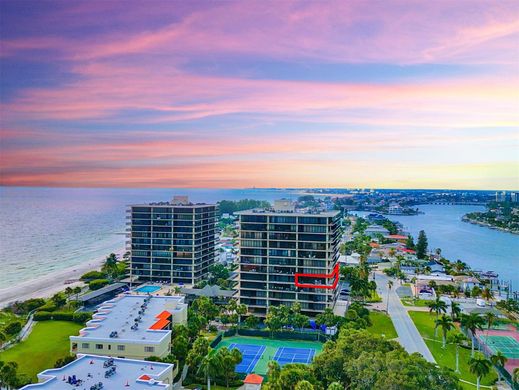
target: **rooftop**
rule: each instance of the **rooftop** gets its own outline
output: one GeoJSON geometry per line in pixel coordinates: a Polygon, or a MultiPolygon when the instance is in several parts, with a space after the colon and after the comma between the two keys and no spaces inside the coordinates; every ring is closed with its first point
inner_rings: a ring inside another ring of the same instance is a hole
{"type": "Polygon", "coordinates": [[[164,322],[164,311],[170,312],[174,316],[188,308],[184,301],[184,297],[178,296],[169,296],[135,295],[123,294],[113,299],[106,301],[98,307],[98,311],[94,314],[93,319],[87,322],[87,327],[80,330],[80,335],[69,337],[74,341],[81,341],[85,339],[101,340],[112,339],[119,341],[148,342],[159,342],[172,332],[168,330],[162,330],[168,323],[164,322]],[[142,307],[147,300],[144,310],[142,307]],[[139,322],[134,321],[140,317],[139,322]],[[160,321],[160,326],[156,325],[160,321]]]}
{"type": "Polygon", "coordinates": [[[293,216],[310,217],[314,216],[321,217],[334,217],[341,212],[337,210],[327,211],[315,209],[296,209],[288,211],[278,211],[272,208],[264,209],[261,208],[257,209],[253,209],[235,212],[233,213],[236,215],[253,215],[258,214],[282,216],[293,216]]]}
{"type": "Polygon", "coordinates": [[[113,365],[109,367],[104,367],[111,358],[104,356],[78,354],[78,359],[60,368],[46,370],[37,375],[41,383],[28,385],[22,388],[24,390],[35,389],[48,390],[87,389],[101,382],[104,390],[118,390],[126,388],[128,383],[130,389],[169,389],[170,385],[159,381],[157,378],[173,368],[172,364],[161,363],[119,358],[112,358],[113,365]],[[68,378],[74,376],[78,380],[82,381],[79,387],[73,384],[68,384],[68,378]],[[114,370],[110,367],[115,367],[115,373],[105,378],[106,371],[114,370]]]}

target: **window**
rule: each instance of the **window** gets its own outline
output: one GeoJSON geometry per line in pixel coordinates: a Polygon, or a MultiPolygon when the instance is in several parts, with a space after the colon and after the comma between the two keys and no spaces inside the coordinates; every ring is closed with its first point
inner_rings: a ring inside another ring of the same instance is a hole
{"type": "Polygon", "coordinates": [[[89,343],[82,343],[82,348],[85,349],[89,349],[89,343]]]}
{"type": "Polygon", "coordinates": [[[95,347],[98,351],[99,350],[103,349],[103,344],[96,344],[95,347]]]}
{"type": "Polygon", "coordinates": [[[125,350],[125,346],[123,345],[118,345],[117,348],[118,351],[123,351],[125,350]]]}
{"type": "Polygon", "coordinates": [[[145,352],[149,352],[153,353],[154,351],[154,347],[150,346],[145,346],[144,349],[145,352]]]}

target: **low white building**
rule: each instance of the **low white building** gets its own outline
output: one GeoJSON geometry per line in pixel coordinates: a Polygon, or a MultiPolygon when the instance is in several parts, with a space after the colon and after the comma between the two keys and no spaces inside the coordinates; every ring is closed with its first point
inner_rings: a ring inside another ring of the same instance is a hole
{"type": "Polygon", "coordinates": [[[127,388],[134,390],[146,390],[151,388],[159,390],[171,390],[174,377],[176,373],[173,364],[162,363],[139,360],[116,358],[94,355],[80,355],[76,360],[60,368],[48,369],[38,374],[39,383],[31,384],[23,387],[22,390],[57,390],[90,389],[94,387],[98,389],[109,390],[119,390],[127,388]]]}
{"type": "Polygon", "coordinates": [[[100,305],[92,320],[88,321],[85,328],[81,329],[79,336],[70,336],[71,353],[93,354],[141,359],[152,356],[164,357],[170,354],[171,346],[171,329],[173,324],[185,324],[187,320],[187,306],[184,302],[184,296],[160,296],[123,294],[100,305]]]}

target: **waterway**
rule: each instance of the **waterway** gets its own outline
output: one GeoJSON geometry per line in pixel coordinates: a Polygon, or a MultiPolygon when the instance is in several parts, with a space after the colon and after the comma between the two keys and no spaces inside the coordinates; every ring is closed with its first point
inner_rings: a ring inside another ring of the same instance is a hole
{"type": "MultiPolygon", "coordinates": [[[[441,248],[443,256],[453,261],[458,260],[464,261],[476,270],[491,270],[498,273],[500,279],[511,281],[513,290],[519,290],[519,235],[503,232],[461,221],[462,216],[472,211],[484,211],[484,207],[480,206],[450,205],[438,205],[429,204],[417,206],[423,214],[408,216],[398,216],[392,215],[386,217],[403,224],[405,230],[412,234],[416,238],[420,230],[425,230],[430,248],[441,248]]],[[[356,213],[362,216],[366,215],[365,211],[356,213]]]]}

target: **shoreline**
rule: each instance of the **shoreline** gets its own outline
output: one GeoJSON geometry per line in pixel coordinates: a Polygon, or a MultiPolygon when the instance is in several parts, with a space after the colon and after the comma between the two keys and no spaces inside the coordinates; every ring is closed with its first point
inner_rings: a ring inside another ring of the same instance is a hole
{"type": "Polygon", "coordinates": [[[500,227],[494,226],[488,223],[468,218],[466,215],[462,217],[462,221],[468,223],[475,225],[488,228],[490,229],[499,231],[516,235],[519,235],[519,231],[515,231],[500,227]]]}
{"type": "MultiPolygon", "coordinates": [[[[46,298],[51,296],[58,292],[63,290],[67,287],[73,287],[85,285],[82,281],[79,281],[80,276],[87,272],[99,269],[102,265],[107,255],[97,258],[60,270],[36,278],[31,280],[25,281],[10,287],[0,289],[0,308],[3,308],[16,301],[23,301],[34,298],[46,298]],[[68,283],[64,282],[71,281],[68,283]]],[[[113,252],[121,259],[126,250],[121,249],[113,252]]]]}

